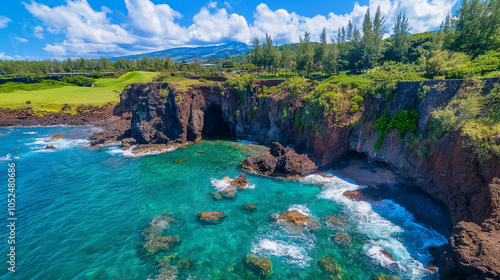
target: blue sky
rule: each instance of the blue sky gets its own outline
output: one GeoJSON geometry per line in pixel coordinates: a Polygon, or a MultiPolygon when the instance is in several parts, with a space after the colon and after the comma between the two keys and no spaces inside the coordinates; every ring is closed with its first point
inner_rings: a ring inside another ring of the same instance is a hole
{"type": "Polygon", "coordinates": [[[313,40],[317,40],[323,27],[327,29],[329,36],[334,36],[338,28],[346,25],[349,20],[359,27],[368,7],[373,14],[379,5],[384,16],[387,32],[391,29],[398,13],[403,10],[409,18],[412,33],[435,30],[447,14],[456,10],[459,0],[364,0],[355,2],[323,0],[315,1],[264,1],[238,0],[204,1],[200,0],[182,1],[152,0],[27,0],[23,1],[4,1],[0,14],[0,59],[37,59],[48,58],[116,56],[149,52],[183,46],[213,45],[231,41],[250,43],[253,37],[263,38],[267,32],[280,43],[296,42],[301,34],[306,31],[311,33],[313,40]]]}

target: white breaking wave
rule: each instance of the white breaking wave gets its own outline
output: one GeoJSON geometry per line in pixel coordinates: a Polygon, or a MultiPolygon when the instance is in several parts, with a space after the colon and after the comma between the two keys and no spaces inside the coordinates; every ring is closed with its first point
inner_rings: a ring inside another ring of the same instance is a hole
{"type": "Polygon", "coordinates": [[[47,150],[44,148],[48,145],[52,145],[57,149],[61,150],[62,149],[66,149],[76,147],[88,146],[91,142],[87,139],[70,139],[66,138],[54,140],[49,140],[45,138],[36,138],[34,142],[26,144],[34,147],[32,149],[38,150],[40,152],[44,152],[55,151],[53,150],[47,150]]]}
{"type": "Polygon", "coordinates": [[[107,152],[111,154],[118,154],[127,157],[139,157],[151,155],[155,155],[162,154],[167,152],[171,152],[176,150],[176,148],[172,147],[162,149],[158,150],[143,152],[134,153],[133,151],[136,146],[134,145],[129,148],[125,150],[122,150],[121,147],[117,146],[112,146],[112,148],[108,149],[107,152]]]}
{"type": "MultiPolygon", "coordinates": [[[[314,247],[316,242],[316,238],[313,232],[309,231],[309,228],[297,227],[293,227],[286,223],[281,223],[279,222],[274,225],[278,228],[258,238],[252,245],[252,253],[268,257],[278,257],[283,259],[287,264],[299,267],[308,267],[312,259],[308,254],[314,247]]],[[[311,211],[304,205],[294,204],[289,207],[287,211],[296,210],[302,214],[312,217],[311,211]]],[[[280,214],[275,214],[276,216],[280,214]]]]}
{"type": "Polygon", "coordinates": [[[363,246],[363,251],[377,264],[390,268],[398,268],[412,279],[418,279],[429,273],[424,266],[432,257],[425,249],[431,246],[438,246],[446,243],[447,239],[439,233],[416,222],[412,214],[403,207],[390,200],[383,200],[372,204],[364,201],[355,201],[347,198],[342,194],[346,191],[363,188],[336,177],[325,177],[317,175],[310,175],[303,178],[303,182],[322,186],[323,190],[319,195],[320,198],[329,199],[342,206],[346,216],[356,224],[356,231],[365,235],[370,240],[363,246]],[[414,243],[412,248],[407,248],[402,240],[409,237],[414,243]],[[386,255],[381,252],[384,248],[393,255],[395,262],[390,260],[386,255]],[[396,225],[388,219],[392,220],[401,226],[396,225]],[[411,254],[409,250],[417,251],[411,254]]]}
{"type": "Polygon", "coordinates": [[[30,135],[38,134],[38,132],[24,132],[21,134],[30,135]]]}
{"type": "MultiPolygon", "coordinates": [[[[212,178],[211,181],[212,186],[218,191],[229,190],[237,190],[237,187],[234,186],[230,184],[230,181],[226,181],[226,180],[212,178]]],[[[248,189],[255,189],[256,186],[253,184],[247,184],[245,188],[248,189]]]]}
{"type": "Polygon", "coordinates": [[[0,161],[6,161],[11,160],[11,154],[10,153],[5,156],[3,157],[0,157],[0,161]]]}

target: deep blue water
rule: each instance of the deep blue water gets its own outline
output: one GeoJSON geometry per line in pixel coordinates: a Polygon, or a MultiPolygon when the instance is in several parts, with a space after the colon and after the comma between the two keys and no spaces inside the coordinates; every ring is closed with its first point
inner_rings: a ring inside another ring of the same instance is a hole
{"type": "Polygon", "coordinates": [[[372,203],[351,201],[341,194],[346,190],[354,190],[359,186],[337,177],[327,179],[313,174],[300,181],[284,181],[247,174],[252,188],[238,191],[235,200],[213,201],[207,192],[225,188],[216,180],[228,176],[235,179],[240,173],[240,161],[249,155],[258,151],[259,147],[234,141],[208,140],[164,154],[130,157],[116,146],[90,150],[86,139],[92,132],[92,127],[30,127],[22,128],[0,129],[0,182],[0,218],[5,226],[7,215],[7,163],[15,161],[17,178],[16,201],[17,224],[16,233],[16,273],[7,272],[7,231],[3,225],[0,231],[0,248],[2,255],[0,279],[153,279],[158,272],[158,259],[164,256],[173,255],[191,260],[191,268],[177,271],[178,279],[250,279],[255,278],[242,266],[242,259],[248,252],[269,258],[273,265],[273,273],[268,279],[322,279],[317,260],[330,255],[342,269],[345,279],[369,279],[377,274],[398,275],[404,279],[438,279],[437,275],[425,270],[431,259],[428,248],[446,243],[445,232],[422,223],[392,198],[372,203]],[[141,233],[156,216],[168,214],[175,218],[162,235],[178,235],[182,243],[168,252],[155,255],[147,255],[143,247],[146,241],[141,233]],[[318,221],[318,228],[297,228],[272,220],[272,216],[290,209],[296,209],[318,221]],[[228,218],[218,225],[202,225],[195,219],[199,211],[224,211],[228,218]],[[341,226],[328,225],[325,221],[327,215],[344,216],[347,222],[341,226]],[[348,245],[338,244],[331,237],[338,232],[348,234],[351,240],[348,245]],[[245,202],[255,203],[257,211],[251,214],[240,209],[245,202]],[[397,261],[392,262],[381,253],[380,249],[388,249],[397,261]],[[54,141],[46,140],[57,132],[68,138],[54,141]],[[44,150],[47,143],[56,146],[57,150],[44,150]]]}

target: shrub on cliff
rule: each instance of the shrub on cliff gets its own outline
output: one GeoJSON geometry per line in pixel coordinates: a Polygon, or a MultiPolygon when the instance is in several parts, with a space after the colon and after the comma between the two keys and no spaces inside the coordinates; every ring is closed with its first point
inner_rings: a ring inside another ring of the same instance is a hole
{"type": "Polygon", "coordinates": [[[245,96],[247,88],[252,88],[255,78],[254,76],[246,73],[243,74],[239,76],[229,76],[226,82],[229,87],[231,88],[241,97],[245,96]]]}
{"type": "Polygon", "coordinates": [[[380,132],[380,135],[377,140],[374,146],[374,150],[380,150],[383,140],[388,133],[389,133],[391,129],[396,128],[399,133],[399,138],[403,139],[407,132],[411,132],[416,131],[418,123],[419,115],[416,110],[403,110],[393,115],[391,119],[384,113],[380,118],[376,120],[375,125],[376,130],[380,132]]]}
{"type": "Polygon", "coordinates": [[[463,137],[463,146],[472,148],[479,160],[485,160],[491,157],[491,155],[500,155],[500,85],[495,86],[487,95],[481,95],[483,84],[482,80],[474,79],[470,79],[465,81],[457,94],[447,105],[432,112],[431,129],[431,139],[436,140],[444,134],[452,132],[459,132],[463,137]]]}

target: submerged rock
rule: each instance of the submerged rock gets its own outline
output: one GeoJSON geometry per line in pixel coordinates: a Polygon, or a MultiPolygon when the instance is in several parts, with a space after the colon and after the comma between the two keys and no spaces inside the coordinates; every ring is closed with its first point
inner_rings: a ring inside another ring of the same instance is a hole
{"type": "Polygon", "coordinates": [[[150,223],[148,227],[141,233],[144,238],[151,239],[162,234],[162,233],[169,225],[171,223],[175,221],[174,217],[170,215],[163,215],[155,217],[150,223]]]}
{"type": "Polygon", "coordinates": [[[272,264],[270,260],[269,259],[252,254],[248,254],[244,257],[243,261],[244,265],[256,275],[260,277],[261,278],[265,278],[269,276],[272,272],[272,264]]]}
{"type": "Polygon", "coordinates": [[[381,274],[382,275],[377,275],[372,279],[377,280],[401,280],[401,278],[397,276],[396,276],[381,274]]]}
{"type": "Polygon", "coordinates": [[[337,243],[343,246],[347,246],[346,247],[350,246],[351,242],[351,238],[348,234],[344,233],[342,233],[338,232],[333,235],[333,240],[337,243]]]}
{"type": "Polygon", "coordinates": [[[236,195],[236,191],[234,190],[221,190],[223,191],[219,191],[219,193],[223,198],[230,199],[235,199],[236,195]]]}
{"type": "Polygon", "coordinates": [[[332,257],[328,256],[329,257],[320,258],[322,259],[318,260],[318,264],[322,272],[328,275],[328,279],[343,279],[343,273],[341,269],[338,265],[333,259],[332,257]]]}
{"type": "Polygon", "coordinates": [[[221,212],[212,211],[209,211],[205,212],[199,212],[197,216],[198,221],[205,224],[220,224],[227,216],[225,213],[221,212]]]}
{"type": "Polygon", "coordinates": [[[44,148],[47,149],[55,149],[57,148],[53,145],[48,145],[44,148]]]}
{"type": "Polygon", "coordinates": [[[438,269],[437,267],[433,265],[429,265],[426,269],[432,273],[434,274],[435,273],[439,270],[438,269]]]}
{"type": "Polygon", "coordinates": [[[325,217],[326,221],[326,222],[328,225],[340,227],[345,227],[347,222],[347,220],[345,216],[338,216],[330,215],[325,217]]]}
{"type": "Polygon", "coordinates": [[[248,212],[255,212],[256,210],[256,205],[252,203],[245,203],[242,207],[242,209],[248,212]]]}
{"type": "Polygon", "coordinates": [[[169,250],[179,243],[180,243],[180,238],[177,236],[160,236],[152,239],[145,244],[144,247],[146,251],[150,255],[160,251],[167,251],[169,250]]]}
{"type": "Polygon", "coordinates": [[[208,193],[213,200],[218,201],[222,200],[222,197],[220,193],[218,192],[213,191],[208,193]]]}
{"type": "Polygon", "coordinates": [[[66,137],[60,134],[56,134],[54,135],[50,138],[48,140],[50,141],[62,139],[65,139],[66,137]]]}
{"type": "Polygon", "coordinates": [[[312,219],[310,217],[303,214],[296,210],[290,210],[292,211],[287,211],[279,215],[278,219],[280,219],[284,220],[289,223],[296,225],[304,226],[309,225],[313,225],[314,223],[312,219]]]}
{"type": "Polygon", "coordinates": [[[248,181],[245,174],[240,174],[237,178],[231,181],[230,184],[238,188],[239,189],[245,189],[249,182],[248,181]]]}

